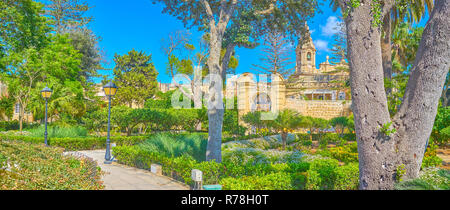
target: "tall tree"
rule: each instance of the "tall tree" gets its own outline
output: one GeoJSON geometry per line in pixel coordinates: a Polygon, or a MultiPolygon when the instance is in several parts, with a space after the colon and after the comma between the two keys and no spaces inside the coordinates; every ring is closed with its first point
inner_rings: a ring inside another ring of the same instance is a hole
{"type": "Polygon", "coordinates": [[[20,131],[22,131],[23,119],[26,110],[32,95],[32,91],[36,84],[36,80],[40,77],[42,63],[39,62],[41,51],[49,42],[47,36],[50,30],[47,24],[46,18],[41,16],[43,5],[31,0],[26,0],[12,1],[9,0],[0,2],[0,32],[0,39],[2,50],[0,61],[2,69],[0,69],[0,80],[8,86],[8,95],[15,100],[15,103],[20,103],[19,117],[20,131]]]}
{"type": "MultiPolygon", "coordinates": [[[[181,65],[183,61],[175,54],[180,54],[183,49],[187,49],[191,50],[193,46],[189,43],[189,38],[190,34],[186,31],[178,30],[180,31],[171,32],[166,39],[162,39],[162,49],[168,59],[167,68],[167,72],[172,79],[176,74],[181,72],[176,72],[179,70],[183,67],[186,67],[181,65]]],[[[188,61],[184,61],[185,63],[188,61]]]]}
{"type": "Polygon", "coordinates": [[[82,70],[79,74],[79,79],[85,90],[85,98],[90,102],[96,102],[92,96],[95,91],[92,87],[94,87],[92,78],[99,77],[97,70],[104,69],[101,65],[103,57],[102,53],[98,45],[100,38],[93,33],[91,29],[88,28],[88,24],[94,19],[90,16],[85,15],[91,9],[87,2],[83,2],[78,0],[51,0],[46,2],[46,16],[50,19],[56,33],[63,34],[69,34],[69,36],[72,41],[72,45],[83,55],[80,67],[82,70]]]}
{"type": "Polygon", "coordinates": [[[46,8],[46,14],[52,21],[52,23],[55,27],[55,31],[62,34],[66,30],[70,28],[74,28],[81,27],[85,26],[92,21],[92,16],[86,16],[86,13],[90,8],[87,2],[82,2],[78,0],[48,0],[46,8]]]}
{"type": "Polygon", "coordinates": [[[120,88],[116,96],[118,102],[123,105],[126,105],[132,108],[133,104],[142,107],[147,99],[152,98],[156,94],[158,85],[157,78],[158,73],[153,64],[151,55],[146,55],[143,51],[139,52],[133,49],[125,55],[115,55],[114,62],[117,64],[113,70],[116,85],[120,88]]]}
{"type": "Polygon", "coordinates": [[[264,48],[262,50],[263,54],[259,61],[263,64],[262,65],[254,64],[253,65],[257,71],[266,74],[281,74],[284,78],[288,78],[293,72],[295,67],[291,66],[295,63],[290,59],[290,54],[291,49],[288,41],[281,33],[272,32],[265,35],[263,44],[264,48]]]}
{"type": "Polygon", "coordinates": [[[347,38],[345,22],[342,19],[342,17],[339,17],[339,21],[335,29],[337,31],[333,36],[333,42],[331,50],[332,54],[330,58],[330,62],[334,64],[338,64],[346,60],[347,58],[347,38]]]}
{"type": "Polygon", "coordinates": [[[95,35],[90,29],[86,28],[72,28],[63,32],[68,35],[74,48],[79,51],[82,55],[80,67],[82,70],[79,75],[79,79],[82,83],[85,89],[88,89],[92,84],[94,78],[99,76],[97,70],[104,69],[101,65],[103,61],[103,57],[102,52],[98,45],[100,38],[95,35]]]}
{"type": "Polygon", "coordinates": [[[380,1],[370,0],[360,1],[340,0],[339,4],[344,12],[348,14],[345,19],[347,27],[349,58],[354,117],[357,138],[360,163],[360,189],[392,189],[396,180],[402,175],[399,169],[404,167],[406,171],[403,177],[407,179],[417,177],[421,166],[427,141],[431,133],[439,101],[450,64],[450,32],[450,1],[444,0],[437,0],[424,31],[408,83],[403,101],[397,114],[391,119],[388,107],[384,83],[383,62],[381,51],[381,30],[380,25],[384,16],[389,15],[394,4],[393,0],[380,1]]]}
{"type": "Polygon", "coordinates": [[[266,121],[267,126],[272,129],[280,133],[281,133],[281,137],[283,145],[283,150],[285,150],[287,145],[287,138],[288,134],[290,131],[298,129],[301,124],[302,119],[299,113],[293,110],[287,110],[282,110],[274,121],[266,121]]]}
{"type": "MultiPolygon", "coordinates": [[[[221,63],[221,52],[224,47],[223,43],[226,32],[242,17],[248,18],[249,25],[255,35],[261,35],[268,31],[276,31],[285,32],[293,37],[304,27],[304,22],[313,15],[318,6],[316,1],[309,1],[305,0],[297,1],[276,1],[272,0],[256,1],[218,0],[187,1],[181,0],[153,0],[154,3],[161,2],[165,5],[162,13],[167,13],[176,17],[182,21],[186,27],[192,27],[199,26],[209,33],[209,55],[207,63],[210,73],[218,76],[224,78],[228,66],[232,51],[228,50],[221,63]]],[[[209,90],[210,102],[208,111],[209,125],[209,133],[206,157],[207,161],[214,160],[218,162],[222,161],[221,149],[224,109],[221,95],[222,93],[221,85],[217,85],[217,82],[211,82],[209,90]]],[[[258,36],[254,36],[253,39],[258,39],[258,36]]]]}

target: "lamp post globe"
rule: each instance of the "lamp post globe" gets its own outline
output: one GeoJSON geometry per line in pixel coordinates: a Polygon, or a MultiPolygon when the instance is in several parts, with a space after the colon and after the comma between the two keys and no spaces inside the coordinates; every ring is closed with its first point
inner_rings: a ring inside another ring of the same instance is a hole
{"type": "Polygon", "coordinates": [[[47,124],[47,119],[48,101],[50,98],[53,92],[50,88],[46,87],[41,91],[41,95],[45,100],[45,130],[44,135],[45,141],[45,145],[48,146],[48,142],[47,137],[48,139],[47,124]]]}
{"type": "Polygon", "coordinates": [[[107,136],[106,147],[105,162],[103,163],[107,164],[111,164],[112,162],[110,148],[110,132],[111,124],[110,126],[111,110],[111,98],[116,95],[118,88],[114,83],[110,82],[103,87],[103,89],[105,94],[108,98],[108,119],[107,136]]]}

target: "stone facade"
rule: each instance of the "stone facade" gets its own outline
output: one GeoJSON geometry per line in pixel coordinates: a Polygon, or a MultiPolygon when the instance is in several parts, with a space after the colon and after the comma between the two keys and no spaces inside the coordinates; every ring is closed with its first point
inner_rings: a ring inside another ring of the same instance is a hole
{"type": "Polygon", "coordinates": [[[291,109],[297,111],[305,116],[327,119],[328,120],[337,117],[351,115],[351,97],[350,88],[346,87],[346,83],[349,79],[348,66],[344,60],[334,65],[330,63],[328,55],[326,62],[320,64],[318,70],[316,67],[316,49],[310,35],[303,42],[299,41],[299,44],[296,50],[297,59],[296,64],[296,72],[286,80],[280,75],[273,77],[271,83],[265,86],[256,82],[255,76],[250,73],[245,73],[238,78],[237,92],[240,114],[243,115],[254,110],[273,111],[287,109],[291,109]],[[265,95],[265,97],[258,97],[261,95],[265,95]]]}

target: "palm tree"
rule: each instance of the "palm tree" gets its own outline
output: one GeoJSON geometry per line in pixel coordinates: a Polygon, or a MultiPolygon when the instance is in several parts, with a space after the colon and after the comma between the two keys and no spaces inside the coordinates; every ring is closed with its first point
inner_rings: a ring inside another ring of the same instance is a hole
{"type": "Polygon", "coordinates": [[[332,119],[331,119],[330,123],[335,129],[337,134],[339,134],[339,138],[340,137],[342,138],[346,127],[348,126],[348,118],[344,117],[337,117],[332,119]]]}
{"type": "Polygon", "coordinates": [[[261,119],[261,113],[260,111],[256,111],[254,112],[250,112],[241,117],[241,118],[245,123],[249,124],[249,125],[254,127],[256,131],[256,134],[258,134],[258,131],[265,126],[265,124],[261,119]]]}
{"type": "Polygon", "coordinates": [[[301,121],[301,117],[299,113],[295,111],[287,109],[282,111],[281,111],[276,119],[272,121],[265,121],[268,127],[280,133],[281,135],[283,146],[283,150],[287,149],[286,148],[287,142],[287,136],[289,132],[296,129],[300,127],[301,121]]]}

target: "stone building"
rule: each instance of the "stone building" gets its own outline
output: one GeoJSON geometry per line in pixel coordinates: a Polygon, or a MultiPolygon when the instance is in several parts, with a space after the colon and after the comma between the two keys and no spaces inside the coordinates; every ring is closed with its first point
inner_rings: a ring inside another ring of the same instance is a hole
{"type": "Polygon", "coordinates": [[[233,91],[232,88],[237,88],[237,92],[240,115],[256,110],[273,111],[287,109],[298,111],[301,115],[327,119],[343,116],[349,116],[351,113],[351,96],[350,89],[347,84],[349,80],[348,64],[343,60],[336,64],[331,64],[328,55],[326,61],[320,64],[318,70],[316,67],[316,49],[312,39],[309,35],[302,44],[299,44],[296,50],[296,67],[295,73],[288,78],[284,78],[280,75],[273,77],[269,84],[264,84],[256,82],[256,76],[250,73],[246,73],[238,78],[236,87],[227,87],[227,91],[233,91]]]}
{"type": "MultiPolygon", "coordinates": [[[[241,116],[253,111],[273,111],[287,109],[291,109],[297,111],[303,115],[308,116],[327,119],[343,116],[349,116],[351,113],[351,99],[350,88],[345,84],[349,81],[348,64],[343,60],[336,64],[331,64],[328,55],[326,61],[320,64],[318,70],[316,66],[316,59],[317,51],[311,37],[308,35],[302,45],[300,41],[296,50],[296,67],[295,73],[288,78],[284,78],[280,75],[274,75],[270,78],[264,78],[262,79],[251,73],[246,73],[228,78],[225,84],[226,86],[223,93],[225,98],[231,98],[237,95],[239,114],[241,116]]],[[[159,84],[161,90],[164,92],[177,89],[176,85],[168,84],[159,84]]],[[[208,91],[208,85],[202,85],[201,89],[206,95],[208,91]]],[[[185,88],[190,89],[190,85],[188,83],[185,88]]]]}

